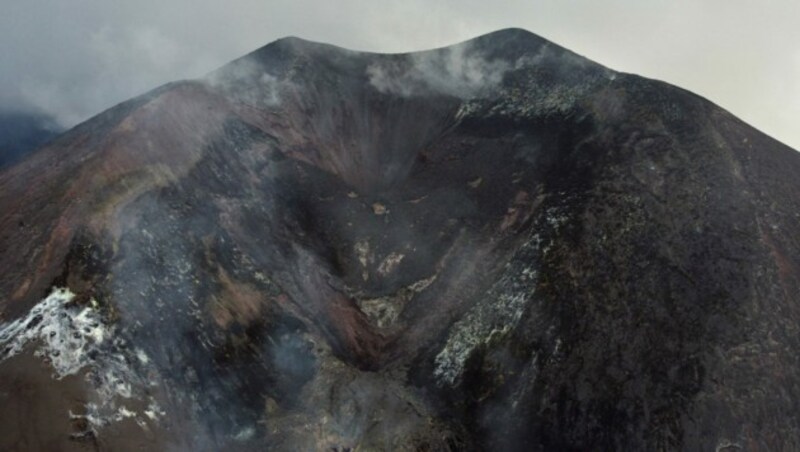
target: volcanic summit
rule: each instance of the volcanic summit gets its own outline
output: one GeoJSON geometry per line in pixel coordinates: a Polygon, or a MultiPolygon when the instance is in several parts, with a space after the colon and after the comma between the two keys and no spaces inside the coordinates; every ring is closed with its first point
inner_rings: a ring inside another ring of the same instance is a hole
{"type": "Polygon", "coordinates": [[[701,97],[665,83],[611,70],[524,30],[509,28],[445,48],[406,54],[363,53],[295,38],[277,40],[197,80],[173,82],[101,113],[0,172],[0,450],[369,450],[422,451],[503,450],[790,450],[800,445],[800,303],[800,155],[701,97]]]}

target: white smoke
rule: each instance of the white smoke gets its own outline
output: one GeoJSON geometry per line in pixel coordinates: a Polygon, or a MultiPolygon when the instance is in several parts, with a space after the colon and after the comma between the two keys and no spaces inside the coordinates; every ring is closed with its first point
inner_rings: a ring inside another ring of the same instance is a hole
{"type": "Polygon", "coordinates": [[[372,85],[381,92],[407,96],[422,95],[432,92],[463,98],[470,98],[482,90],[494,88],[502,82],[504,74],[514,66],[503,60],[489,60],[481,52],[475,51],[468,42],[444,49],[412,54],[408,62],[385,62],[370,65],[367,69],[367,74],[372,85]]]}
{"type": "Polygon", "coordinates": [[[381,92],[399,95],[406,97],[436,93],[467,99],[473,98],[482,93],[490,92],[499,87],[508,72],[531,67],[544,68],[566,78],[573,72],[583,70],[591,64],[588,60],[568,51],[562,51],[546,43],[533,52],[527,53],[513,60],[491,59],[483,52],[474,48],[473,43],[467,42],[446,48],[409,55],[407,60],[385,60],[369,65],[366,71],[371,85],[381,92]]]}
{"type": "Polygon", "coordinates": [[[279,79],[265,70],[259,63],[249,60],[241,60],[221,71],[215,71],[205,77],[205,82],[215,89],[219,90],[243,103],[253,106],[272,107],[280,105],[281,101],[281,93],[290,86],[291,82],[279,79]]]}

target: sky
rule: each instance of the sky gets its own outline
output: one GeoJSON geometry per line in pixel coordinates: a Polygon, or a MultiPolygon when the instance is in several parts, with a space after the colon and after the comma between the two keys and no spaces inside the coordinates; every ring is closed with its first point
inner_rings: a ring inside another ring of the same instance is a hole
{"type": "Polygon", "coordinates": [[[663,80],[692,91],[720,105],[752,125],[800,151],[800,4],[795,0],[514,0],[502,2],[494,0],[405,0],[401,2],[346,0],[134,0],[0,0],[0,111],[42,112],[53,116],[63,127],[70,127],[122,101],[173,80],[199,77],[227,62],[279,38],[290,35],[358,50],[382,52],[402,52],[444,46],[502,28],[519,26],[611,68],[663,80]]]}

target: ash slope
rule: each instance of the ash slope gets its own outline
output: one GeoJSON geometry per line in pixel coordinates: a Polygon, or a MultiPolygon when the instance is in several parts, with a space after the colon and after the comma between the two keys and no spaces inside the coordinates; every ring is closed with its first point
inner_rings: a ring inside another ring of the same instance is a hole
{"type": "Polygon", "coordinates": [[[98,115],[0,175],[0,288],[4,331],[19,330],[23,318],[57,286],[76,295],[55,308],[96,320],[104,334],[91,348],[81,373],[49,380],[48,368],[15,338],[0,357],[1,418],[24,417],[17,427],[2,427],[0,448],[126,449],[141,446],[185,449],[380,450],[797,449],[800,370],[797,363],[800,280],[800,156],[703,99],[667,84],[614,72],[522,30],[503,30],[451,47],[418,53],[389,55],[361,53],[292,38],[276,41],[199,80],[173,83],[98,115]],[[20,415],[19,387],[39,395],[20,415]],[[107,391],[110,362],[126,391],[107,391]]]}

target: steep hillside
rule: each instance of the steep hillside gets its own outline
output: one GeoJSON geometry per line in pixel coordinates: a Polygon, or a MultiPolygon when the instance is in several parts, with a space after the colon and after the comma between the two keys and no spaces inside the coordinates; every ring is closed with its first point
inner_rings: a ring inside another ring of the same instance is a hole
{"type": "Polygon", "coordinates": [[[788,450],[800,447],[798,424],[800,316],[800,155],[699,97],[664,83],[612,71],[525,31],[512,28],[434,51],[393,55],[362,53],[293,38],[278,40],[200,79],[169,84],[96,116],[0,174],[0,419],[0,449],[129,450],[138,447],[195,450],[646,450],[788,450]]]}

